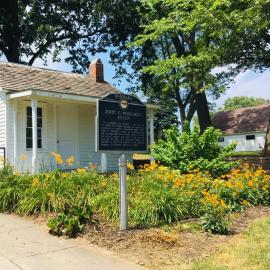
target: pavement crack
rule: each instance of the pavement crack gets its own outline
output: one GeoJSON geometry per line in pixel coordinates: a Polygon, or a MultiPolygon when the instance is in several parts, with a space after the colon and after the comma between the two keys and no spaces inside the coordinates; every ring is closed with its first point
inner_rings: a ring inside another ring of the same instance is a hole
{"type": "Polygon", "coordinates": [[[24,227],[18,228],[3,230],[5,231],[0,231],[0,234],[5,233],[9,234],[15,231],[18,231],[32,228],[32,226],[28,226],[24,227]]]}
{"type": "Polygon", "coordinates": [[[42,255],[53,253],[54,253],[65,250],[72,249],[80,246],[78,245],[73,246],[64,248],[57,249],[45,252],[34,253],[29,255],[24,256],[16,258],[17,259],[12,259],[15,260],[17,260],[15,261],[26,258],[33,257],[37,256],[42,255]]]}
{"type": "Polygon", "coordinates": [[[26,270],[24,269],[19,265],[11,259],[1,252],[0,251],[0,255],[5,258],[11,263],[17,267],[17,268],[21,270],[26,270]]]}

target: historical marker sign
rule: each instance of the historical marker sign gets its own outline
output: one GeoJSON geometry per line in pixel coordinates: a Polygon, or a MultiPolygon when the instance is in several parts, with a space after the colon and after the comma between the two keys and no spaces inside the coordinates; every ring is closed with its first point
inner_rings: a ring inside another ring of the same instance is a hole
{"type": "Polygon", "coordinates": [[[98,101],[98,150],[103,151],[147,151],[147,135],[146,112],[146,106],[137,98],[130,95],[116,93],[118,94],[111,94],[98,101]]]}

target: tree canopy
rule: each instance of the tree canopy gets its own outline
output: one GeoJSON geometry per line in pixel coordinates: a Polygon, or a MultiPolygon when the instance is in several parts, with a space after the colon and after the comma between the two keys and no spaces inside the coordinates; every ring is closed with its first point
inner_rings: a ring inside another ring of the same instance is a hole
{"type": "Polygon", "coordinates": [[[214,7],[215,1],[206,1],[177,0],[158,0],[152,1],[142,1],[146,11],[145,16],[144,31],[136,37],[132,45],[135,47],[141,47],[150,46],[154,52],[155,58],[152,62],[142,69],[142,71],[158,78],[163,84],[162,91],[167,93],[168,98],[172,98],[175,100],[179,110],[181,122],[183,128],[185,122],[190,122],[196,110],[199,117],[200,126],[202,131],[211,124],[210,116],[206,96],[206,92],[216,95],[224,90],[224,78],[218,74],[212,74],[212,69],[222,64],[220,53],[216,35],[213,35],[215,28],[219,23],[219,18],[212,17],[211,9],[215,11],[219,7],[214,7]]]}
{"type": "Polygon", "coordinates": [[[238,96],[230,98],[229,98],[225,100],[224,104],[225,105],[218,110],[230,110],[247,107],[252,107],[260,105],[270,104],[270,100],[262,98],[249,97],[245,96],[238,96]]]}
{"type": "Polygon", "coordinates": [[[270,49],[269,45],[270,39],[270,34],[269,30],[270,24],[270,0],[238,0],[236,1],[220,1],[224,6],[227,15],[223,17],[226,34],[226,38],[222,41],[224,50],[223,48],[222,53],[225,64],[234,64],[232,70],[236,73],[247,69],[262,70],[270,67],[270,55],[269,57],[270,49]]]}
{"type": "Polygon", "coordinates": [[[168,98],[174,98],[179,109],[182,126],[185,121],[190,122],[196,110],[198,117],[201,131],[211,124],[206,94],[212,94],[216,99],[220,95],[233,77],[241,71],[251,67],[255,69],[265,67],[269,53],[269,44],[268,40],[269,30],[269,21],[270,1],[257,0],[240,0],[234,1],[226,0],[195,1],[191,0],[141,0],[144,7],[144,16],[143,32],[137,36],[132,44],[143,49],[150,46],[156,57],[140,70],[160,80],[164,86],[161,91],[166,92],[168,98]],[[229,66],[228,72],[213,73],[214,67],[229,66]]]}
{"type": "Polygon", "coordinates": [[[0,55],[3,54],[9,62],[24,63],[30,65],[34,63],[37,58],[42,59],[46,62],[47,56],[52,55],[54,61],[59,61],[59,55],[64,50],[68,51],[69,55],[65,60],[72,65],[75,70],[82,71],[87,67],[88,61],[87,55],[105,51],[108,46],[118,45],[122,42],[127,40],[129,34],[136,30],[134,22],[138,16],[133,15],[138,12],[135,7],[136,3],[131,0],[124,1],[118,0],[114,1],[94,0],[19,0],[0,1],[0,55]]]}

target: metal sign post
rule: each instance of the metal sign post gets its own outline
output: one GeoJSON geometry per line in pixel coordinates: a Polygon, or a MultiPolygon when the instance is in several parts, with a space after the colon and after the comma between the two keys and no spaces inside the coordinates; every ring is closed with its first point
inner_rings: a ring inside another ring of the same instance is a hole
{"type": "Polygon", "coordinates": [[[120,229],[121,231],[129,229],[128,228],[128,210],[127,191],[127,163],[126,159],[125,154],[123,154],[120,156],[119,163],[119,168],[120,188],[120,229]]]}

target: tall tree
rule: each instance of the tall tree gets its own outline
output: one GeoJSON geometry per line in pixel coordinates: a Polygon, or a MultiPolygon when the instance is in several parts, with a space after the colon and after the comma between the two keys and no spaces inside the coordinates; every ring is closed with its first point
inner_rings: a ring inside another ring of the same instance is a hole
{"type": "Polygon", "coordinates": [[[0,1],[0,55],[3,54],[8,61],[32,65],[37,58],[45,60],[49,54],[53,56],[53,61],[58,61],[61,51],[66,50],[69,52],[70,56],[65,59],[68,63],[72,64],[74,69],[78,71],[84,71],[87,67],[88,61],[87,54],[92,54],[105,51],[107,46],[117,45],[126,40],[129,33],[136,29],[135,25],[137,11],[135,7],[138,4],[131,0],[116,0],[112,1],[98,0],[10,0],[6,1],[0,1]]]}
{"type": "Polygon", "coordinates": [[[189,117],[196,108],[201,130],[204,130],[210,123],[209,111],[207,106],[206,91],[217,96],[226,84],[225,80],[232,80],[235,75],[248,68],[261,69],[268,67],[270,62],[269,52],[270,48],[269,44],[270,36],[269,32],[270,22],[270,1],[256,0],[214,0],[204,1],[182,0],[142,0],[146,8],[147,12],[145,17],[144,30],[143,34],[139,35],[133,44],[137,46],[143,46],[147,43],[152,43],[158,59],[142,70],[162,79],[172,91],[171,95],[176,99],[180,113],[181,122],[190,121],[189,117]],[[211,73],[214,67],[225,66],[231,66],[225,77],[216,76],[211,73]]]}
{"type": "Polygon", "coordinates": [[[161,81],[154,77],[152,78],[148,78],[143,85],[143,89],[147,95],[149,103],[155,103],[160,105],[161,109],[155,113],[155,123],[154,121],[155,129],[154,128],[155,133],[154,136],[156,141],[161,138],[164,138],[164,133],[163,131],[169,128],[174,125],[179,125],[177,114],[177,105],[175,99],[169,98],[166,92],[160,91],[164,86],[161,81]]]}
{"type": "Polygon", "coordinates": [[[227,33],[225,38],[222,41],[222,49],[223,59],[225,64],[234,64],[232,67],[232,71],[236,73],[247,69],[260,70],[270,67],[270,31],[269,33],[270,25],[270,0],[238,0],[236,1],[226,1],[223,5],[225,11],[226,9],[227,16],[223,16],[221,21],[223,22],[224,28],[227,33]]]}
{"type": "Polygon", "coordinates": [[[181,122],[183,128],[185,122],[190,122],[193,116],[195,111],[197,111],[200,127],[202,131],[211,124],[209,110],[205,91],[211,92],[216,94],[224,89],[224,83],[219,74],[211,74],[213,68],[221,64],[219,52],[219,48],[216,44],[216,36],[212,36],[214,24],[209,16],[209,9],[213,7],[213,1],[205,2],[205,1],[179,0],[148,0],[143,2],[147,11],[145,17],[144,32],[136,37],[132,46],[143,47],[147,44],[151,44],[156,56],[156,60],[148,65],[143,71],[159,78],[166,87],[161,90],[167,93],[168,97],[173,98],[176,102],[179,110],[181,122]]]}

